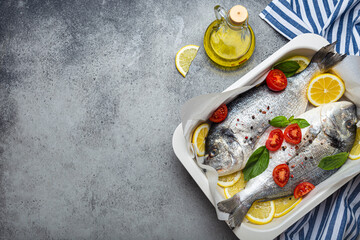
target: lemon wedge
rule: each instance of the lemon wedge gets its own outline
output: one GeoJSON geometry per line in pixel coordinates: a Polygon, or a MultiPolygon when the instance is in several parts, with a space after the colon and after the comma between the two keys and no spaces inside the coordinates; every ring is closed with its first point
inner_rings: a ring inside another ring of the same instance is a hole
{"type": "Polygon", "coordinates": [[[329,73],[325,73],[317,76],[311,80],[308,86],[307,91],[307,97],[310,102],[315,106],[319,106],[326,103],[335,102],[344,94],[345,90],[345,84],[340,78],[335,75],[329,73]]]}
{"type": "Polygon", "coordinates": [[[273,219],[275,212],[275,206],[274,201],[269,201],[263,202],[255,201],[252,205],[247,214],[246,213],[246,218],[251,222],[256,224],[260,224],[260,225],[268,223],[273,219]]]}
{"type": "Polygon", "coordinates": [[[202,156],[204,156],[205,152],[205,142],[207,135],[209,131],[210,125],[206,123],[203,123],[196,128],[193,134],[192,142],[195,146],[197,155],[201,157],[202,156]]]}
{"type": "Polygon", "coordinates": [[[304,56],[294,56],[290,58],[285,60],[286,61],[294,61],[298,63],[300,67],[296,72],[297,73],[301,72],[302,71],[308,66],[310,62],[309,58],[308,58],[304,56]]]}
{"type": "Polygon", "coordinates": [[[349,158],[353,160],[356,160],[360,158],[360,128],[357,128],[355,141],[353,146],[349,154],[349,158]]]}
{"type": "Polygon", "coordinates": [[[195,45],[186,45],[179,50],[176,55],[175,60],[176,67],[177,69],[184,78],[189,70],[190,66],[196,55],[199,48],[199,46],[195,45]]]}
{"type": "MultiPolygon", "coordinates": [[[[227,187],[224,188],[224,194],[226,198],[226,199],[230,198],[240,191],[245,188],[246,184],[243,173],[240,171],[239,170],[240,175],[241,175],[238,181],[231,186],[227,187]]],[[[217,183],[221,186],[219,183],[219,182],[217,183]]]]}
{"type": "Polygon", "coordinates": [[[297,205],[301,202],[302,198],[301,197],[297,199],[293,196],[289,196],[291,197],[286,197],[274,200],[275,208],[275,212],[274,217],[277,218],[283,216],[289,212],[297,205]]]}

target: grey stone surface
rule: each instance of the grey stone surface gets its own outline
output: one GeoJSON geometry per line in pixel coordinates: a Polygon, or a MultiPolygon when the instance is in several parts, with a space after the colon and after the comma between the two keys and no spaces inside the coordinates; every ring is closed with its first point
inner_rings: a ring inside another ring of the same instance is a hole
{"type": "Polygon", "coordinates": [[[2,0],[0,4],[0,229],[0,239],[237,239],[225,223],[217,220],[214,208],[173,153],[171,141],[173,131],[180,122],[179,110],[183,103],[197,95],[221,91],[234,82],[287,42],[257,15],[271,0],[219,2],[229,7],[238,3],[247,6],[257,42],[255,53],[245,66],[233,71],[224,71],[213,65],[201,48],[186,78],[182,77],[175,68],[174,60],[176,52],[185,44],[196,44],[202,46],[203,35],[207,27],[214,19],[213,8],[218,2],[213,0],[189,1],[111,1],[107,0],[89,1],[52,1],[2,0]]]}

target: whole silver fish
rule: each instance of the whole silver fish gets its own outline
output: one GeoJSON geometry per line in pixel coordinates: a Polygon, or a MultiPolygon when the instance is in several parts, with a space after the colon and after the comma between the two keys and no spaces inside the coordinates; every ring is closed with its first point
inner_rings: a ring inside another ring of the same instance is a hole
{"type": "MultiPolygon", "coordinates": [[[[229,220],[230,227],[234,228],[240,225],[244,217],[254,201],[260,199],[270,200],[291,195],[292,195],[296,186],[302,182],[309,182],[316,185],[323,181],[335,173],[337,169],[333,170],[324,170],[318,167],[318,165],[322,158],[342,152],[349,152],[355,140],[357,119],[356,114],[356,108],[354,104],[349,102],[338,102],[324,105],[309,111],[299,116],[305,119],[312,125],[301,130],[303,138],[298,149],[288,143],[286,150],[279,150],[275,152],[271,152],[271,157],[267,169],[262,173],[256,177],[249,180],[245,189],[241,191],[231,198],[218,203],[218,208],[222,211],[230,213],[229,220]],[[288,183],[284,187],[280,187],[274,182],[272,174],[274,168],[278,165],[286,163],[290,166],[290,172],[294,177],[289,179],[288,183]]],[[[263,146],[269,132],[274,128],[270,127],[260,140],[256,147],[263,146]]]]}
{"type": "Polygon", "coordinates": [[[320,49],[313,57],[311,62],[305,70],[298,74],[288,78],[288,85],[286,89],[280,92],[276,92],[269,90],[266,84],[254,88],[242,94],[234,100],[228,106],[228,115],[224,122],[217,124],[212,124],[206,140],[206,153],[204,163],[216,169],[220,176],[226,175],[235,172],[244,168],[249,157],[252,153],[255,145],[258,139],[269,126],[269,120],[277,116],[281,115],[289,117],[293,115],[297,116],[306,111],[307,103],[306,88],[310,80],[316,75],[326,71],[345,58],[345,55],[340,55],[333,52],[334,43],[320,49]]]}

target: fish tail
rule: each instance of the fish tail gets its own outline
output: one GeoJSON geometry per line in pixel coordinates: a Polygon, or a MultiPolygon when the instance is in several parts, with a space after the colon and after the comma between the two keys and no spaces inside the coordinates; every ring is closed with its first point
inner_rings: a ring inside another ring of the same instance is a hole
{"type": "Polygon", "coordinates": [[[240,226],[244,218],[251,206],[251,203],[247,201],[240,201],[240,197],[238,193],[236,195],[229,199],[222,201],[217,204],[219,210],[230,214],[228,219],[228,223],[231,229],[233,229],[240,226]]]}
{"type": "Polygon", "coordinates": [[[222,201],[217,204],[219,210],[228,213],[232,213],[241,203],[239,194],[237,194],[233,196],[234,197],[222,201]]]}
{"type": "Polygon", "coordinates": [[[243,204],[243,206],[238,207],[234,212],[229,215],[228,222],[229,227],[233,230],[234,229],[240,226],[244,218],[251,206],[246,206],[246,208],[243,204]]]}
{"type": "Polygon", "coordinates": [[[313,63],[317,63],[322,71],[324,72],[328,70],[333,67],[340,62],[346,57],[346,54],[339,54],[335,52],[334,51],[334,47],[335,49],[336,42],[334,42],[330,44],[321,48],[313,57],[311,61],[313,63]]]}

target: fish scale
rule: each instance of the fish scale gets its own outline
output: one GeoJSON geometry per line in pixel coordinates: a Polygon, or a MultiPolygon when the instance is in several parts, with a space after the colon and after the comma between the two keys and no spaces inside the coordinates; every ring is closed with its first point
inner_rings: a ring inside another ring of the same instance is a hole
{"type": "Polygon", "coordinates": [[[282,115],[287,117],[299,115],[305,111],[307,106],[306,88],[310,80],[315,76],[327,70],[342,60],[346,56],[333,53],[334,44],[330,44],[317,52],[309,65],[305,70],[298,74],[288,78],[288,86],[282,91],[278,92],[270,91],[265,83],[240,95],[230,103],[228,105],[228,116],[223,122],[211,125],[205,144],[205,158],[204,163],[216,169],[220,176],[227,175],[240,170],[244,168],[248,159],[254,150],[254,147],[258,140],[269,126],[269,120],[277,116],[282,115]]]}

